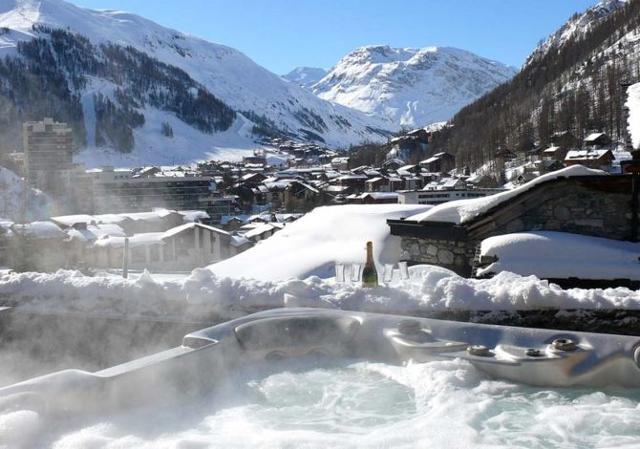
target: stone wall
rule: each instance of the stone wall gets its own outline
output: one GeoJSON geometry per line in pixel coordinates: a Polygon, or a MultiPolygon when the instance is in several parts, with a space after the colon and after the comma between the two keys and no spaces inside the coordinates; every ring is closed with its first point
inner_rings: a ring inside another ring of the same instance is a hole
{"type": "Polygon", "coordinates": [[[403,258],[415,263],[421,263],[441,266],[452,270],[462,275],[469,275],[471,272],[471,261],[473,261],[475,250],[475,246],[467,240],[430,239],[411,237],[403,237],[401,242],[403,255],[403,258]]]}
{"type": "Polygon", "coordinates": [[[527,211],[518,217],[502,225],[483,237],[528,230],[550,230],[582,234],[618,240],[624,240],[629,238],[631,221],[630,194],[607,192],[565,182],[557,184],[546,191],[542,192],[543,202],[527,211]]]}
{"type": "MultiPolygon", "coordinates": [[[[411,262],[433,264],[448,268],[464,276],[471,276],[473,262],[481,241],[492,236],[518,232],[547,230],[573,233],[626,241],[630,237],[631,215],[631,196],[627,184],[621,185],[616,184],[611,188],[604,188],[596,183],[583,180],[566,179],[556,182],[543,184],[513,202],[520,202],[518,212],[507,212],[501,213],[500,209],[489,215],[490,220],[482,226],[476,223],[461,226],[466,230],[466,237],[437,238],[402,236],[402,248],[404,256],[411,262]]],[[[513,203],[508,202],[503,206],[508,207],[513,203]]],[[[428,223],[424,227],[428,234],[428,223]]]]}

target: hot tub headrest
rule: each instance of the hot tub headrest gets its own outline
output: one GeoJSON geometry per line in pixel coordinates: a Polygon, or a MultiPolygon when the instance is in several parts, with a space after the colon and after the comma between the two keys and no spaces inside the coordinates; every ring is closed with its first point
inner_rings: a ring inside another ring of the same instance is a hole
{"type": "Polygon", "coordinates": [[[234,330],[237,339],[245,349],[256,350],[261,350],[279,347],[308,347],[320,345],[340,345],[350,342],[354,337],[360,325],[360,321],[356,317],[331,315],[309,316],[298,316],[271,317],[245,323],[237,326],[234,330]]]}

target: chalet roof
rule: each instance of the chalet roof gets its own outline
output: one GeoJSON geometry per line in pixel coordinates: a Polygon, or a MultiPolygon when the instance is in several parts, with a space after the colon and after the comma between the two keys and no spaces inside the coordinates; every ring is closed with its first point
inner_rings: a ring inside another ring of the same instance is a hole
{"type": "Polygon", "coordinates": [[[364,179],[368,179],[366,175],[350,174],[346,174],[348,175],[343,175],[337,178],[337,180],[353,180],[364,179]]]}
{"type": "Polygon", "coordinates": [[[66,234],[54,223],[50,221],[36,221],[31,223],[21,224],[15,224],[11,225],[11,230],[16,234],[27,237],[38,239],[62,239],[66,238],[66,234]]]}
{"type": "MultiPolygon", "coordinates": [[[[162,240],[165,232],[149,232],[147,233],[138,233],[129,237],[129,247],[132,248],[141,246],[158,245],[163,245],[166,243],[162,240]]],[[[98,247],[105,247],[120,248],[124,247],[125,237],[113,236],[107,236],[96,241],[94,245],[98,247]]]]}
{"type": "Polygon", "coordinates": [[[172,228],[164,232],[163,239],[172,237],[179,234],[192,229],[197,228],[205,229],[215,233],[224,235],[229,236],[230,234],[226,231],[212,226],[206,225],[199,223],[185,223],[185,224],[172,228]]]}
{"type": "Polygon", "coordinates": [[[414,164],[408,164],[410,165],[405,165],[399,168],[398,167],[398,171],[409,171],[416,168],[418,166],[414,164]]]}
{"type": "Polygon", "coordinates": [[[238,235],[233,235],[231,238],[231,243],[230,241],[231,246],[236,247],[241,247],[245,245],[251,245],[251,241],[246,238],[246,237],[238,235]]]}
{"type": "Polygon", "coordinates": [[[398,193],[396,192],[369,192],[361,194],[358,198],[363,199],[368,197],[372,198],[376,200],[391,199],[397,199],[398,197],[398,193]]]}
{"type": "Polygon", "coordinates": [[[254,228],[244,233],[244,237],[248,239],[262,235],[268,232],[272,232],[275,228],[272,224],[265,223],[254,227],[254,228]]]}
{"type": "Polygon", "coordinates": [[[595,132],[597,133],[592,133],[585,137],[584,142],[587,143],[594,142],[604,136],[605,137],[607,136],[606,133],[600,132],[595,132]]]}
{"type": "Polygon", "coordinates": [[[77,214],[75,215],[69,215],[63,216],[51,217],[51,221],[59,225],[67,227],[71,227],[76,224],[83,223],[87,224],[95,221],[95,217],[91,215],[83,214],[77,214]]]}
{"type": "Polygon", "coordinates": [[[572,150],[568,152],[565,158],[565,161],[578,161],[597,160],[605,157],[609,153],[612,157],[613,155],[610,149],[591,149],[587,150],[572,150]]]}
{"type": "Polygon", "coordinates": [[[480,198],[460,200],[450,202],[439,205],[423,213],[407,218],[407,221],[428,222],[441,222],[457,224],[465,223],[472,220],[494,208],[503,204],[524,193],[540,184],[564,177],[568,178],[576,176],[598,176],[607,175],[607,173],[600,170],[590,169],[580,165],[574,165],[558,171],[546,174],[535,179],[514,189],[493,195],[480,198]]]}

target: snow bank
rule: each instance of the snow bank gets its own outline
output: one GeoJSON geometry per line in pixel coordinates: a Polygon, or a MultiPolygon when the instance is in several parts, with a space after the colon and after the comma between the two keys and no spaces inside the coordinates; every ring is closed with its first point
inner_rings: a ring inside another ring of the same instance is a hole
{"type": "Polygon", "coordinates": [[[637,83],[630,86],[627,91],[628,97],[626,104],[629,110],[628,123],[628,129],[632,139],[633,148],[640,149],[640,83],[637,83]]]}
{"type": "Polygon", "coordinates": [[[482,256],[498,256],[498,261],[480,270],[478,274],[495,273],[502,271],[509,271],[523,275],[533,275],[543,278],[562,278],[575,277],[583,279],[623,279],[640,280],[640,243],[625,242],[574,234],[548,231],[517,233],[491,237],[483,241],[481,245],[482,256]]]}
{"type": "Polygon", "coordinates": [[[456,224],[461,224],[472,219],[481,214],[502,203],[507,201],[539,184],[563,177],[605,175],[607,172],[587,168],[580,165],[576,165],[543,175],[515,189],[489,196],[474,199],[460,200],[444,203],[433,208],[427,211],[408,218],[408,220],[421,222],[425,221],[448,222],[456,224]]]}
{"type": "Polygon", "coordinates": [[[0,300],[22,308],[61,313],[86,313],[95,315],[117,317],[138,317],[161,319],[202,319],[210,314],[221,319],[229,319],[262,309],[301,306],[409,314],[454,311],[501,311],[536,310],[548,308],[571,309],[625,309],[640,310],[640,293],[625,288],[607,289],[564,289],[532,276],[525,277],[505,271],[488,280],[467,279],[439,267],[413,267],[411,280],[371,289],[363,289],[359,285],[337,284],[331,279],[324,280],[314,276],[303,280],[272,281],[268,282],[218,277],[207,269],[198,269],[185,279],[154,280],[147,272],[135,280],[112,277],[86,277],[78,272],[61,270],[53,274],[31,273],[7,273],[0,275],[0,300]]]}
{"type": "Polygon", "coordinates": [[[319,207],[254,247],[234,257],[210,266],[210,270],[220,276],[252,278],[263,280],[278,280],[292,278],[302,279],[314,275],[326,278],[334,275],[335,261],[350,263],[357,262],[364,263],[366,241],[373,241],[375,259],[380,263],[396,262],[400,255],[400,238],[390,235],[386,220],[402,218],[430,208],[430,206],[414,205],[383,204],[385,205],[354,205],[319,207]]]}

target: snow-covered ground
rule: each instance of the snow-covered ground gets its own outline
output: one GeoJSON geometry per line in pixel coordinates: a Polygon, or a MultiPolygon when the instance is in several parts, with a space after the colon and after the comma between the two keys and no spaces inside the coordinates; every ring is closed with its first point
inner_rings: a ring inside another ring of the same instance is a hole
{"type": "Polygon", "coordinates": [[[334,279],[323,279],[313,276],[303,280],[265,281],[219,277],[206,269],[197,269],[185,279],[160,280],[147,273],[128,280],[112,276],[88,277],[78,272],[61,270],[55,273],[5,273],[0,276],[0,298],[27,309],[60,313],[73,313],[77,312],[117,317],[139,317],[165,319],[212,314],[224,319],[240,316],[260,309],[299,306],[303,306],[409,314],[454,311],[504,311],[554,309],[585,309],[598,310],[617,309],[640,310],[640,293],[625,288],[605,289],[565,289],[532,276],[522,276],[504,271],[489,280],[465,279],[441,267],[419,266],[412,269],[411,279],[372,289],[364,289],[357,283],[336,284],[334,279]]]}
{"type": "Polygon", "coordinates": [[[517,233],[491,237],[481,243],[481,255],[486,256],[498,256],[497,261],[478,271],[479,275],[504,271],[508,271],[524,275],[533,275],[543,278],[565,278],[574,277],[584,279],[608,280],[621,279],[640,280],[640,243],[627,242],[560,232],[540,231],[517,233]]]}
{"type": "MultiPolygon", "coordinates": [[[[364,263],[365,241],[374,241],[374,254],[382,282],[383,264],[397,262],[400,256],[399,239],[390,235],[386,220],[410,215],[429,206],[383,205],[351,205],[318,208],[251,249],[223,262],[195,270],[190,275],[136,274],[126,280],[110,274],[89,277],[75,271],[59,271],[55,273],[0,273],[0,300],[24,307],[61,311],[75,311],[113,315],[139,315],[161,317],[205,311],[227,319],[259,309],[292,306],[336,307],[348,309],[411,313],[456,310],[521,310],[546,308],[625,309],[640,309],[640,293],[624,288],[597,290],[564,289],[532,276],[523,276],[503,271],[491,279],[481,280],[463,278],[448,270],[432,266],[411,267],[412,279],[405,281],[395,280],[388,285],[366,290],[357,283],[335,283],[335,263],[364,263]]],[[[617,256],[613,248],[607,256],[613,261],[617,256]]],[[[579,251],[576,256],[587,255],[579,251]]],[[[580,247],[580,251],[592,250],[580,247]]]]}
{"type": "Polygon", "coordinates": [[[361,205],[329,206],[317,208],[261,243],[237,256],[209,266],[210,270],[220,276],[253,278],[263,280],[281,280],[291,278],[304,278],[314,275],[326,278],[335,275],[335,262],[348,263],[363,263],[365,256],[365,245],[367,241],[373,241],[374,257],[379,264],[394,262],[400,258],[400,238],[390,235],[386,220],[403,218],[428,209],[432,206],[413,205],[385,204],[383,205],[361,205]]]}
{"type": "Polygon", "coordinates": [[[548,173],[516,188],[508,191],[484,197],[472,199],[452,201],[434,207],[427,211],[408,218],[408,220],[417,221],[425,221],[448,222],[456,224],[461,224],[501,204],[539,184],[563,177],[606,175],[606,172],[587,168],[580,165],[575,165],[554,172],[548,173]]]}

